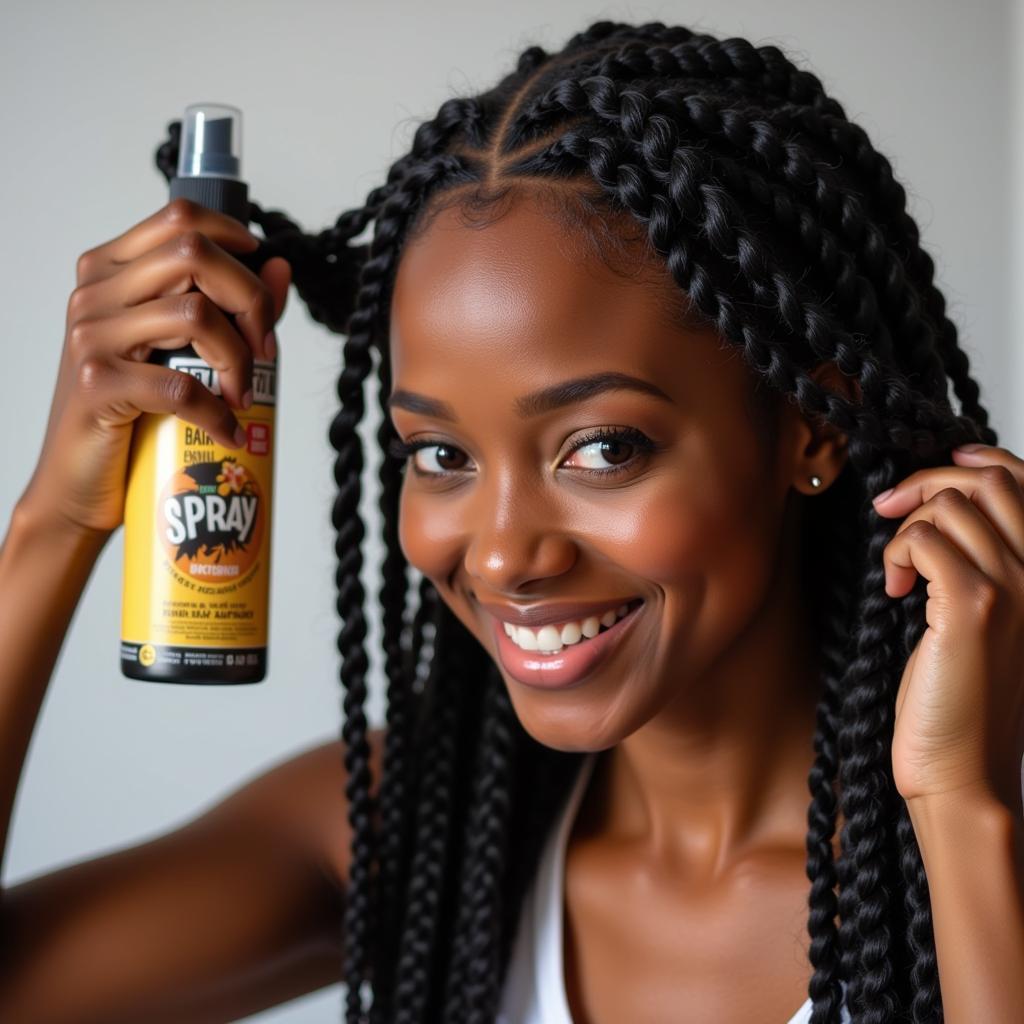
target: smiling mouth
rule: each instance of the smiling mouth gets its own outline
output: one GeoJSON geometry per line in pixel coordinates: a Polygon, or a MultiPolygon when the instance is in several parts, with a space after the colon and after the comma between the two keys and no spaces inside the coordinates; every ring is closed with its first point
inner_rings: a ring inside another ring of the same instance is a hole
{"type": "MultiPolygon", "coordinates": [[[[644,603],[643,599],[635,599],[626,603],[626,613],[620,616],[616,608],[616,617],[610,625],[600,624],[601,628],[592,636],[581,638],[549,654],[542,650],[524,650],[506,632],[507,624],[492,618],[492,628],[501,664],[511,677],[526,686],[544,689],[560,689],[576,686],[592,676],[598,667],[629,639],[644,603]]],[[[538,635],[542,645],[546,639],[542,629],[538,635]]]]}
{"type": "Polygon", "coordinates": [[[534,628],[513,625],[502,621],[505,634],[523,651],[537,652],[541,656],[559,654],[563,649],[585,643],[609,629],[642,603],[642,598],[633,598],[626,601],[599,614],[593,614],[572,620],[567,620],[559,625],[551,624],[534,628]]]}

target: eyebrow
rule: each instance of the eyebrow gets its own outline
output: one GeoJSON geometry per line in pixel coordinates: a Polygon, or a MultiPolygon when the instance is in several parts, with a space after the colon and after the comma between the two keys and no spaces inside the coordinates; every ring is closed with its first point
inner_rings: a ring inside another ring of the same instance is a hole
{"type": "MultiPolygon", "coordinates": [[[[561,382],[538,390],[516,399],[514,405],[517,415],[523,419],[534,417],[571,404],[583,401],[609,391],[629,390],[657,398],[674,405],[673,399],[659,387],[643,379],[619,372],[602,372],[561,382]]],[[[397,408],[452,422],[459,422],[450,404],[419,393],[397,388],[389,397],[387,404],[389,410],[397,408]]]]}

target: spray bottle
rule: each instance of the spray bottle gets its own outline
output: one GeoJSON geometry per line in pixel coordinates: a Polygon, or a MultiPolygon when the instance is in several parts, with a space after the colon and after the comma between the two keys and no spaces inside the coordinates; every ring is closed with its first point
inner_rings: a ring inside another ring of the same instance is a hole
{"type": "MultiPolygon", "coordinates": [[[[236,450],[222,447],[202,429],[171,414],[143,414],[136,420],[129,460],[124,526],[124,562],[120,656],[122,673],[128,678],[158,682],[213,684],[255,683],[264,679],[267,671],[271,523],[277,370],[276,361],[254,360],[252,406],[234,411],[246,434],[246,444],[236,450]]],[[[177,175],[170,181],[170,199],[181,196],[234,217],[248,227],[248,185],[240,179],[241,111],[221,104],[194,104],[187,107],[181,129],[177,175]]],[[[154,349],[149,361],[195,376],[216,395],[222,395],[217,372],[190,345],[174,350],[154,349]]],[[[248,254],[234,255],[244,263],[248,254]]]]}

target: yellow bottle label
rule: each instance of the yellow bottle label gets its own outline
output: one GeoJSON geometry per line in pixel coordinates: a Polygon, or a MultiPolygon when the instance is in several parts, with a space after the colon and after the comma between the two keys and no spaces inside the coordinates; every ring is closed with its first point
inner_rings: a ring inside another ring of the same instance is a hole
{"type": "MultiPolygon", "coordinates": [[[[269,604],[270,534],[275,416],[276,364],[258,361],[254,369],[254,402],[249,410],[235,410],[248,439],[241,449],[224,448],[202,429],[173,415],[142,414],[135,427],[125,509],[125,549],[121,643],[122,669],[132,676],[177,681],[251,681],[259,668],[265,672],[269,604]]],[[[167,366],[199,377],[215,393],[220,394],[216,371],[195,356],[174,356],[167,366]]]]}

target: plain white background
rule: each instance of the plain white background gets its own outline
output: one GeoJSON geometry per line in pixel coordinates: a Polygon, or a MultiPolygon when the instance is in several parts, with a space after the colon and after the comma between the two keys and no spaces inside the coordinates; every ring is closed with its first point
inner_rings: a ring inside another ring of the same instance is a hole
{"type": "MultiPolygon", "coordinates": [[[[440,0],[430,4],[242,0],[164,3],[7,1],[0,12],[0,125],[4,244],[0,253],[0,332],[3,360],[0,526],[4,527],[38,457],[61,347],[66,306],[79,253],[115,236],[166,203],[166,184],[153,165],[153,150],[188,103],[214,100],[239,106],[244,113],[243,174],[257,203],[285,210],[309,230],[320,229],[365,197],[407,147],[417,124],[450,95],[480,91],[511,69],[520,50],[535,42],[554,50],[594,20],[663,21],[777,45],[815,74],[891,160],[905,188],[1003,444],[1024,453],[1021,358],[1020,254],[1021,85],[1013,58],[1024,38],[1011,2],[802,2],[798,0],[604,5],[526,0],[508,6],[440,0]]],[[[293,291],[282,323],[269,678],[259,686],[209,689],[143,684],[123,679],[118,668],[122,542],[118,531],[102,553],[68,634],[36,729],[20,787],[3,876],[4,885],[176,828],[259,771],[339,732],[341,702],[335,646],[332,450],[327,441],[342,339],[314,323],[293,291]]],[[[341,986],[334,986],[249,1019],[276,1024],[338,1020],[341,986]]],[[[374,488],[369,480],[370,545],[366,584],[375,588],[374,488]]],[[[375,722],[383,716],[373,627],[370,640],[375,722]]]]}

